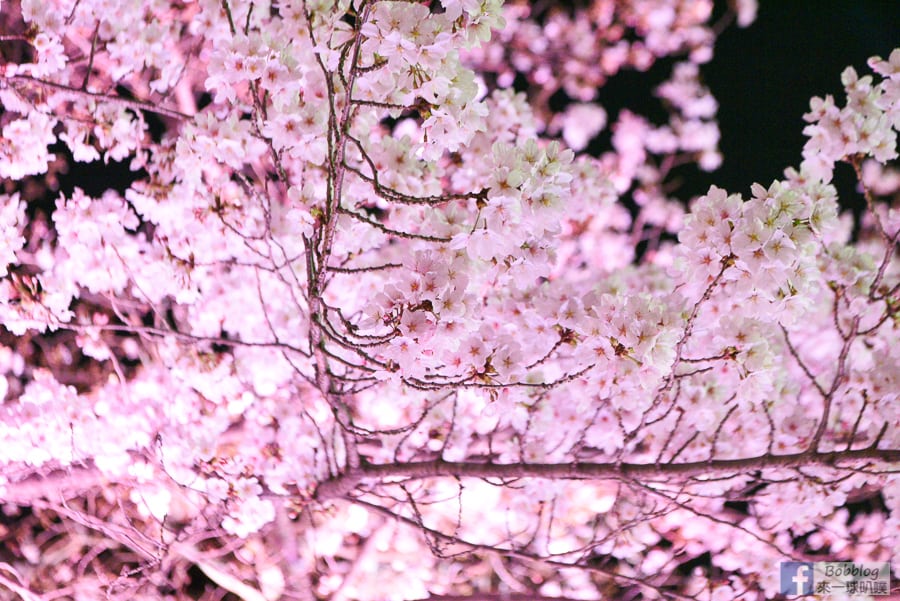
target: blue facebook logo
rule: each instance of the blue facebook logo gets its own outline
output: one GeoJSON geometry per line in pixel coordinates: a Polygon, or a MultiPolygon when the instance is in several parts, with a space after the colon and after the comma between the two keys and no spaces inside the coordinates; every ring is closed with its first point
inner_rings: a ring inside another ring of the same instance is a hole
{"type": "Polygon", "coordinates": [[[780,567],[780,593],[786,595],[795,595],[800,596],[813,594],[814,590],[813,575],[813,564],[808,562],[781,562],[780,567]]]}

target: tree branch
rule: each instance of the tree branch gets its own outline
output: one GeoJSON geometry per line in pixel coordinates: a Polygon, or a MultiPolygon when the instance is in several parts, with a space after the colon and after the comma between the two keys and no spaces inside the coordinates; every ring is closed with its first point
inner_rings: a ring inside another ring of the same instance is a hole
{"type": "Polygon", "coordinates": [[[116,104],[137,111],[145,111],[162,115],[179,120],[189,120],[193,117],[179,111],[148,102],[124,98],[107,94],[90,92],[83,89],[39,79],[28,75],[20,74],[4,78],[9,82],[22,82],[69,96],[86,99],[102,103],[116,104]]]}
{"type": "Polygon", "coordinates": [[[568,479],[614,479],[681,478],[754,472],[765,469],[789,469],[816,465],[832,467],[836,469],[857,469],[859,463],[867,461],[900,462],[900,450],[870,448],[838,452],[807,452],[783,455],[765,455],[748,458],[661,464],[653,463],[568,463],[560,464],[520,463],[508,464],[432,461],[386,464],[365,464],[342,475],[323,482],[318,486],[315,497],[320,501],[342,497],[365,480],[416,479],[439,477],[461,477],[506,479],[525,478],[568,479]]]}

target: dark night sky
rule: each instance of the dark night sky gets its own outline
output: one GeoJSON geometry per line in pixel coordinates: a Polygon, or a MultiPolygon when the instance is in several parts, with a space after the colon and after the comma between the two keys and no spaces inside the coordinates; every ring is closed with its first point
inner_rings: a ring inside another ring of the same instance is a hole
{"type": "Polygon", "coordinates": [[[782,174],[785,166],[799,166],[804,141],[802,115],[809,110],[809,97],[831,93],[844,105],[840,74],[845,66],[853,65],[861,75],[870,72],[865,61],[875,53],[886,58],[894,47],[900,46],[900,0],[761,0],[757,20],[748,28],[729,27],[719,39],[712,62],[702,68],[705,80],[720,103],[721,149],[725,159],[721,168],[708,179],[734,192],[748,193],[750,184],[756,181],[767,185],[782,174]]]}

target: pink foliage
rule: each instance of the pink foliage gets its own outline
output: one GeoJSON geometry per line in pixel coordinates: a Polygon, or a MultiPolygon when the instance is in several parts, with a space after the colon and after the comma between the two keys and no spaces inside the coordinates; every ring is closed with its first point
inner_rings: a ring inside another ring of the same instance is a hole
{"type": "MultiPolygon", "coordinates": [[[[569,10],[541,9],[522,0],[334,1],[3,0],[0,26],[7,62],[0,64],[0,399],[1,590],[28,600],[157,599],[433,599],[770,598],[779,594],[779,561],[900,561],[900,286],[897,133],[900,128],[900,49],[869,62],[874,74],[842,73],[846,99],[812,99],[801,164],[745,196],[714,187],[688,204],[673,195],[671,169],[688,162],[710,172],[720,165],[717,103],[699,76],[720,30],[709,0],[592,0],[569,10]],[[628,110],[609,115],[598,90],[621,70],[644,70],[667,56],[677,59],[670,78],[655,90],[670,115],[664,124],[628,110]],[[66,163],[128,161],[135,176],[123,192],[53,191],[66,163]],[[857,223],[841,212],[831,174],[841,161],[855,168],[867,209],[857,223]],[[612,145],[595,157],[584,150],[608,127],[612,145]],[[560,90],[573,101],[556,113],[549,98],[560,90]]],[[[747,27],[756,15],[756,1],[738,0],[725,16],[747,27]]]]}

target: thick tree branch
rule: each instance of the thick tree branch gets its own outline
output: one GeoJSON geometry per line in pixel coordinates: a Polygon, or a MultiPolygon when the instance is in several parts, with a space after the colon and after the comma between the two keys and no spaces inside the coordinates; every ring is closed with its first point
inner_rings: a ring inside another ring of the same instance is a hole
{"type": "Polygon", "coordinates": [[[859,469],[861,463],[875,461],[889,463],[900,462],[900,450],[870,448],[839,452],[811,452],[782,455],[764,455],[755,457],[679,463],[593,463],[533,464],[523,463],[507,464],[431,461],[389,464],[365,464],[340,476],[321,483],[316,492],[316,498],[321,501],[344,496],[359,484],[368,480],[417,479],[439,477],[461,477],[506,479],[525,478],[570,479],[644,479],[663,478],[670,482],[676,479],[715,475],[719,476],[752,472],[767,469],[787,469],[811,466],[830,466],[836,469],[859,469]]]}

